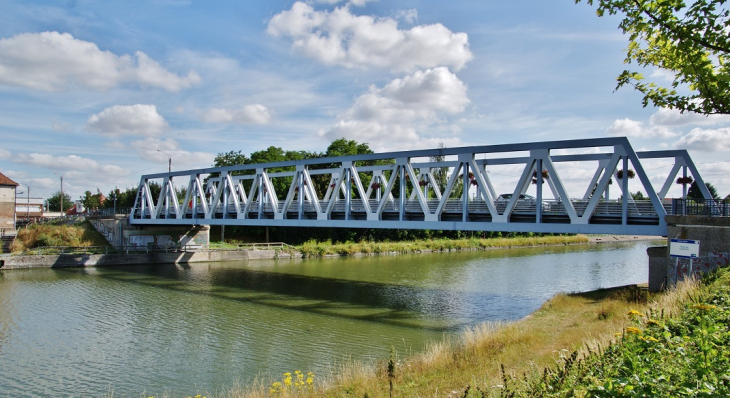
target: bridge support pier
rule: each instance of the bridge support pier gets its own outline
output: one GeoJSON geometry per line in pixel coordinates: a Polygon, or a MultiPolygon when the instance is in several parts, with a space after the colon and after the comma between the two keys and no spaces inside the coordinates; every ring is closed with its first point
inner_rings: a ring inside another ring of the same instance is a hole
{"type": "Polygon", "coordinates": [[[664,217],[668,226],[667,247],[654,247],[647,250],[649,257],[649,291],[657,291],[671,287],[691,274],[697,276],[711,271],[717,268],[730,265],[730,218],[724,217],[689,216],[668,216],[664,217]],[[668,247],[671,239],[687,239],[700,241],[700,247],[699,258],[694,260],[684,259],[670,258],[668,247]]]}
{"type": "Polygon", "coordinates": [[[171,248],[181,245],[186,245],[194,248],[207,246],[210,242],[210,227],[206,225],[182,225],[178,226],[172,225],[129,225],[129,216],[117,216],[113,217],[88,219],[91,223],[106,239],[109,243],[117,249],[142,250],[149,248],[171,248]]]}

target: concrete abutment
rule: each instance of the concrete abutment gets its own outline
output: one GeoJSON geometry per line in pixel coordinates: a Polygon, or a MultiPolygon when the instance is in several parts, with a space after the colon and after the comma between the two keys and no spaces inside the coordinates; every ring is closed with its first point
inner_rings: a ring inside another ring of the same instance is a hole
{"type": "Polygon", "coordinates": [[[698,276],[718,268],[730,265],[730,217],[683,216],[666,216],[666,221],[668,226],[667,247],[653,247],[646,249],[649,257],[649,291],[659,291],[672,286],[690,275],[698,276]],[[686,239],[700,241],[700,250],[698,259],[670,258],[668,247],[671,239],[686,239]]]}

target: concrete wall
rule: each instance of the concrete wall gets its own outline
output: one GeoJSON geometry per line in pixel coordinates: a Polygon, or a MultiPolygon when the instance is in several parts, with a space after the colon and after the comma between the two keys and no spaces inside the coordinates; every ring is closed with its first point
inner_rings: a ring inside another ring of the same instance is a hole
{"type": "Polygon", "coordinates": [[[700,249],[699,258],[695,260],[685,259],[670,258],[668,249],[665,257],[667,262],[666,285],[670,286],[692,274],[697,275],[711,271],[719,267],[725,267],[730,265],[730,218],[724,217],[682,216],[666,216],[668,227],[668,246],[670,239],[687,239],[700,241],[700,249]]]}
{"type": "Polygon", "coordinates": [[[49,255],[27,256],[6,256],[0,257],[0,268],[4,270],[31,268],[52,268],[105,266],[122,265],[188,263],[230,261],[283,258],[291,258],[290,254],[282,253],[277,254],[276,250],[254,250],[252,251],[208,251],[163,253],[159,252],[97,255],[93,254],[83,255],[49,255]]]}

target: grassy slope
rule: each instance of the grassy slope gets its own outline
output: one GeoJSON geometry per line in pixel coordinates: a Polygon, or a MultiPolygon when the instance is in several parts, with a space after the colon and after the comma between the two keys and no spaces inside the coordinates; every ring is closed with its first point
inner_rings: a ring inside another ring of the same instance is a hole
{"type": "MultiPolygon", "coordinates": [[[[463,333],[457,338],[432,344],[425,353],[398,359],[395,371],[393,397],[444,397],[478,396],[477,387],[488,396],[499,396],[503,391],[504,380],[501,368],[502,364],[512,386],[522,383],[524,375],[533,381],[548,367],[553,368],[574,351],[586,354],[589,347],[595,352],[598,346],[606,347],[620,339],[614,335],[632,324],[632,320],[626,314],[633,309],[644,313],[650,310],[677,313],[691,292],[697,291],[697,283],[685,283],[675,291],[650,297],[645,290],[635,286],[603,290],[584,294],[557,295],[530,316],[520,321],[507,324],[483,324],[463,333]]],[[[356,363],[347,365],[324,385],[320,381],[315,393],[291,394],[285,392],[274,396],[390,397],[387,361],[373,367],[356,363]]],[[[255,386],[233,389],[222,395],[228,397],[270,397],[269,387],[260,383],[255,386]]]]}
{"type": "Polygon", "coordinates": [[[32,224],[25,228],[19,230],[15,241],[12,248],[12,253],[19,253],[28,249],[45,246],[70,246],[77,247],[100,246],[105,246],[109,245],[105,238],[87,221],[79,221],[71,224],[64,223],[52,224],[32,224]]]}

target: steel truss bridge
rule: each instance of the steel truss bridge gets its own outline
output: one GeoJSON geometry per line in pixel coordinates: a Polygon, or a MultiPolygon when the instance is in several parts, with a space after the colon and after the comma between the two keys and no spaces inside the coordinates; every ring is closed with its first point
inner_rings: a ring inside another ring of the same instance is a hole
{"type": "Polygon", "coordinates": [[[686,150],[635,152],[626,137],[607,138],[419,150],[231,166],[145,175],[141,177],[135,205],[130,214],[130,225],[216,225],[351,228],[371,228],[605,234],[666,235],[667,229],[664,217],[672,212],[672,201],[664,198],[681,170],[681,177],[693,177],[706,199],[712,197],[686,150]],[[499,195],[494,189],[489,167],[511,165],[510,170],[520,170],[517,182],[507,195],[499,195]],[[648,159],[663,159],[672,164],[666,180],[657,192],[641,164],[648,159]],[[578,168],[594,170],[590,183],[578,192],[569,192],[556,165],[560,165],[563,174],[578,168]],[[629,180],[636,176],[632,186],[646,192],[647,200],[633,200],[629,193],[629,180]],[[618,199],[609,199],[609,187],[615,180],[622,196],[618,199]],[[438,184],[437,174],[446,171],[447,178],[445,186],[438,184]],[[535,196],[524,196],[531,184],[535,185],[535,196]],[[182,202],[177,196],[181,187],[186,190],[182,202]],[[277,180],[280,192],[275,190],[277,180]]]}

